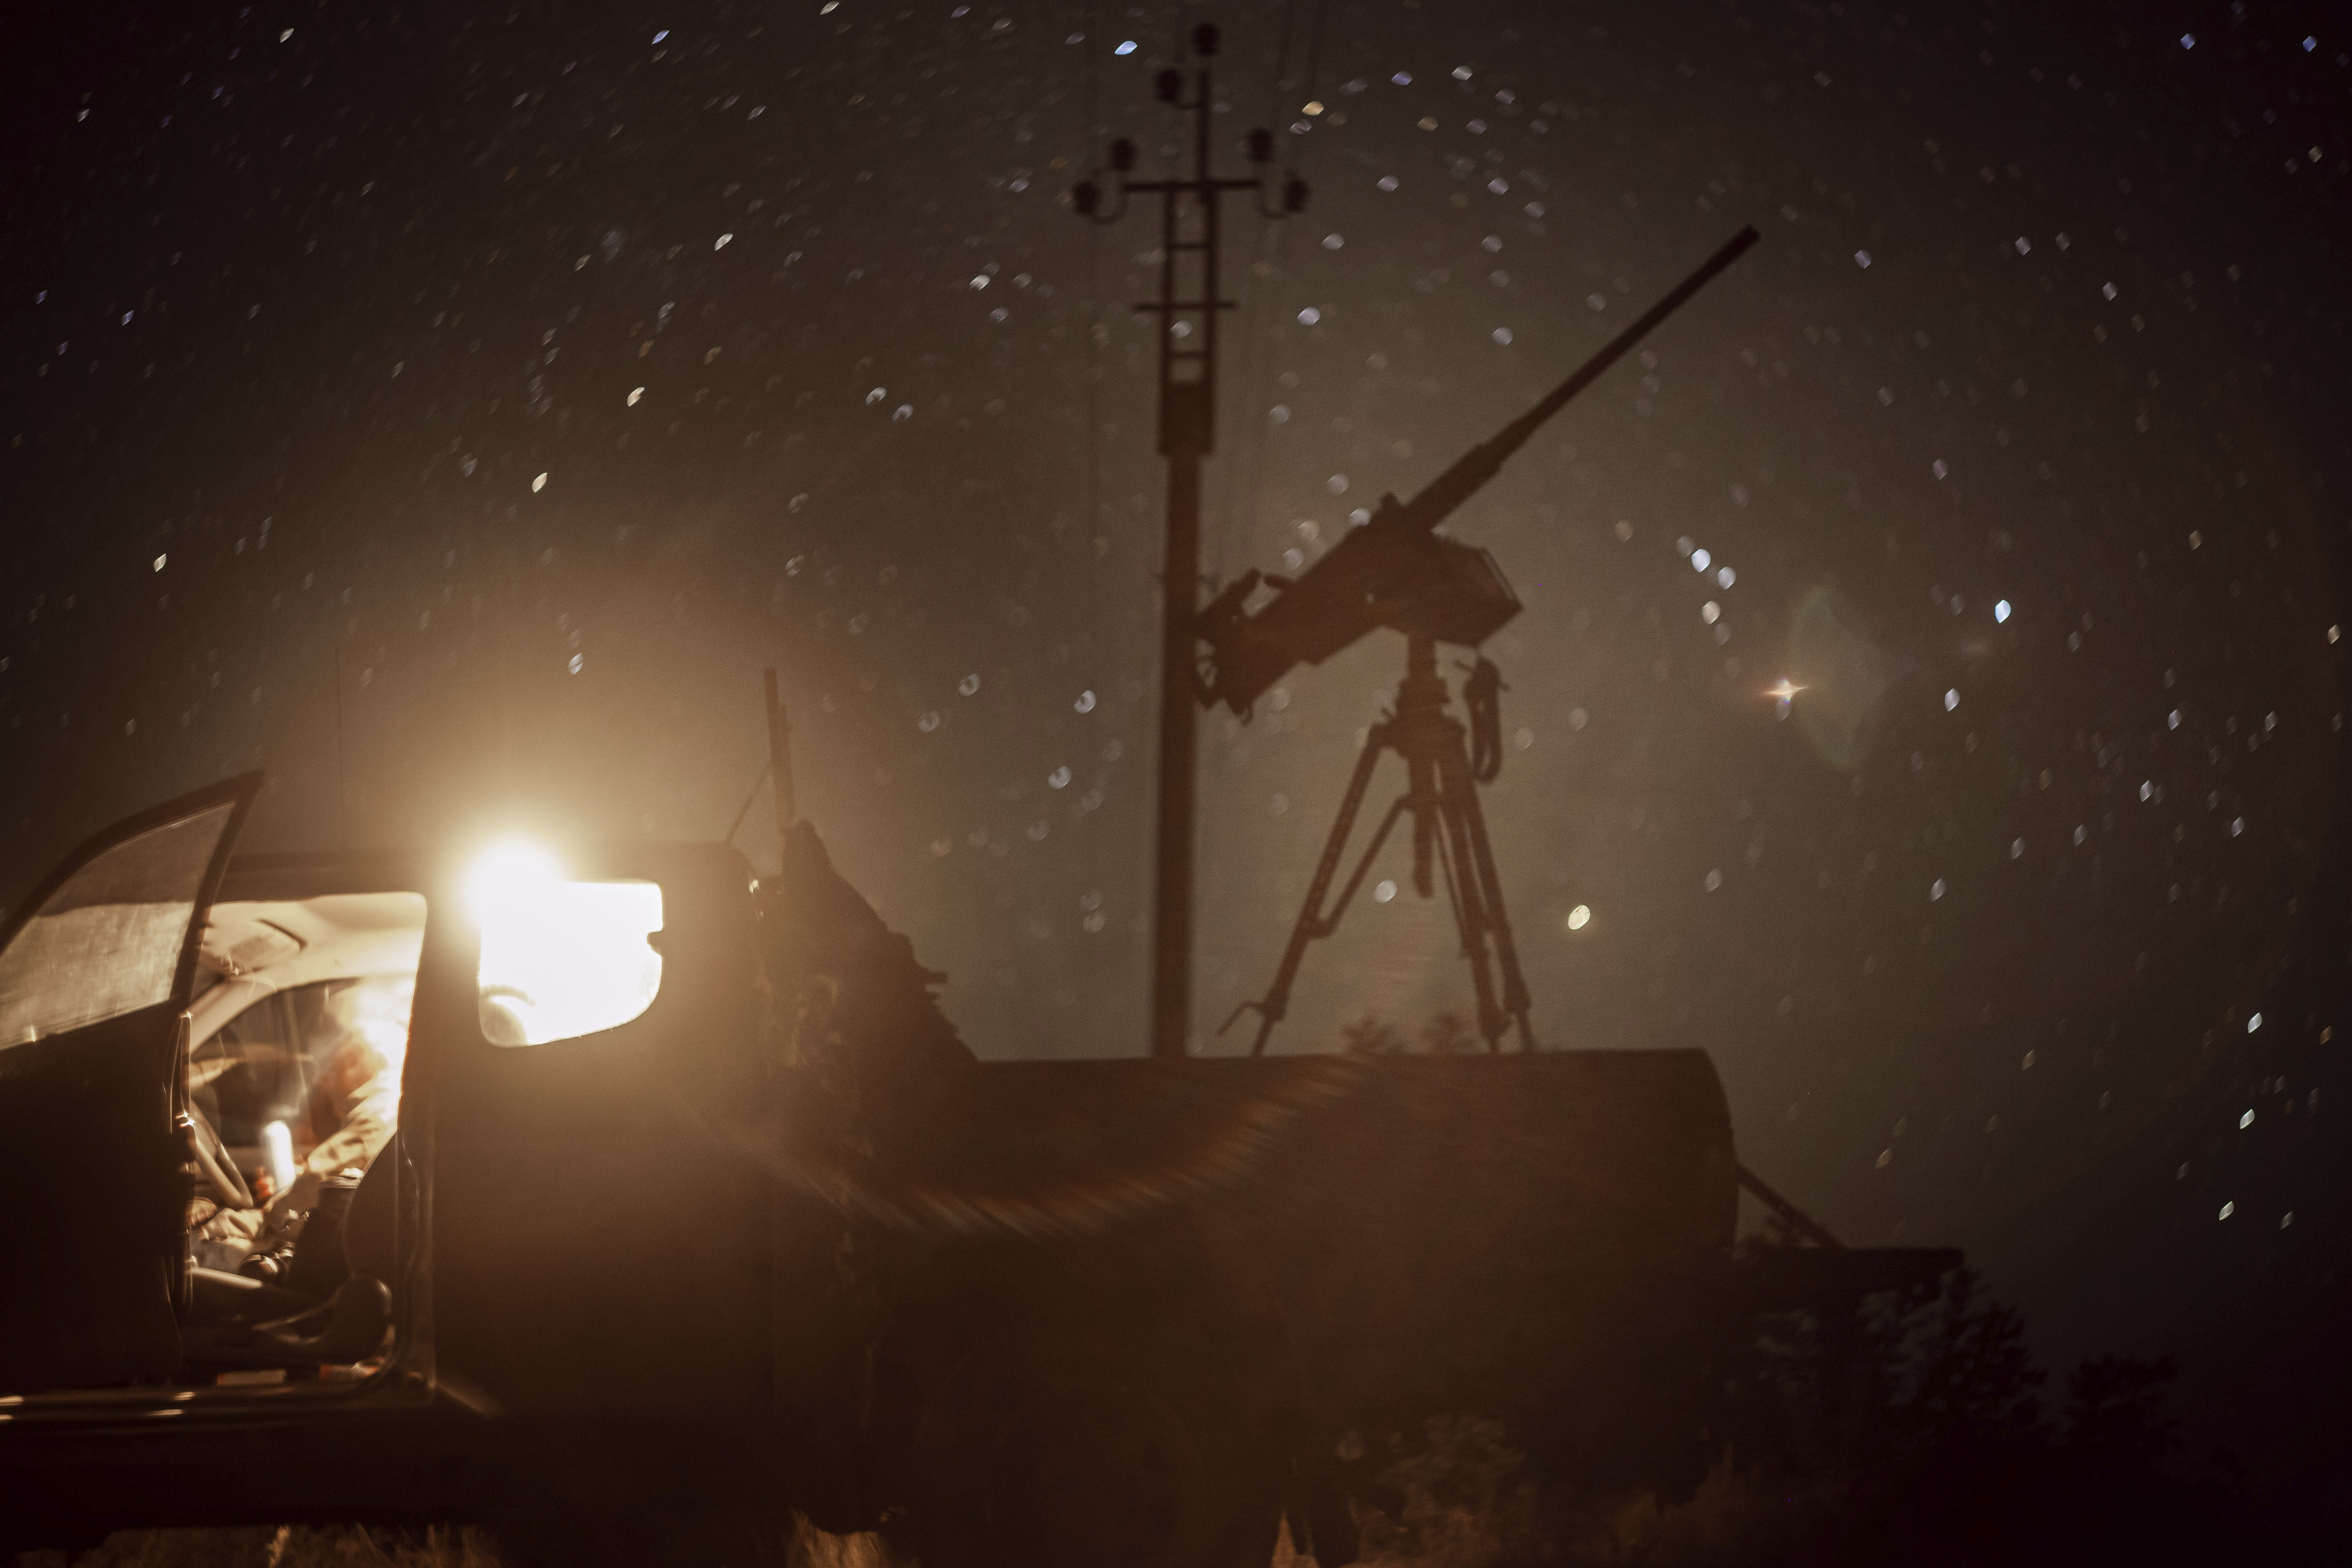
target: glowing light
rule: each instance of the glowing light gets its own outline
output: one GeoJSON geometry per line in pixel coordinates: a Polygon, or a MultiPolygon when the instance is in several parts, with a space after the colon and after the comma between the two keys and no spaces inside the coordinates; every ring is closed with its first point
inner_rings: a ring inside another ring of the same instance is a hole
{"type": "Polygon", "coordinates": [[[643,1014],[659,989],[663,959],[649,939],[663,924],[661,889],[654,883],[569,881],[553,855],[529,841],[511,839],[494,844],[478,859],[465,881],[466,899],[480,928],[479,1018],[486,1039],[501,1046],[533,1046],[611,1029],[643,1014]]]}
{"type": "Polygon", "coordinates": [[[1568,929],[1572,931],[1583,930],[1591,921],[1591,912],[1587,905],[1579,904],[1570,911],[1566,922],[1568,929]]]}
{"type": "Polygon", "coordinates": [[[541,897],[562,878],[561,864],[544,848],[525,839],[503,839],[486,848],[472,865],[465,882],[467,900],[477,920],[485,922],[519,902],[527,903],[541,897]]]}
{"type": "Polygon", "coordinates": [[[290,1130],[284,1121],[271,1121],[261,1128],[264,1155],[276,1193],[286,1193],[296,1178],[297,1172],[293,1153],[290,1130]]]}
{"type": "Polygon", "coordinates": [[[1807,689],[1805,686],[1798,684],[1784,677],[1763,694],[1775,700],[1785,709],[1792,700],[1794,696],[1807,689]]]}

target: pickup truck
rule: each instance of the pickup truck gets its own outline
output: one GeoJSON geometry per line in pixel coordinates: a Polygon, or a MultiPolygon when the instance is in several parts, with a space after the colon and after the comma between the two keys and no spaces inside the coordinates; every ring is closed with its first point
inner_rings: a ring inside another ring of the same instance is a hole
{"type": "Polygon", "coordinates": [[[1593,1486],[1705,1471],[1708,1434],[1675,1417],[1724,1342],[1768,1314],[1934,1279],[1956,1254],[1807,1246],[1734,1253],[1740,1171],[1720,1080],[1702,1051],[1605,1049],[1461,1056],[978,1061],[937,1008],[929,974],[796,823],[772,879],[724,845],[465,846],[432,854],[235,855],[257,773],[163,804],[84,843],[0,930],[0,1548],[76,1544],[128,1526],[304,1521],[488,1521],[514,1557],[663,1561],[692,1520],[756,1532],[798,1512],[828,1531],[884,1530],[931,1567],[1262,1568],[1281,1530],[1330,1568],[1356,1556],[1344,1456],[1364,1423],[1475,1408],[1593,1486]]]}

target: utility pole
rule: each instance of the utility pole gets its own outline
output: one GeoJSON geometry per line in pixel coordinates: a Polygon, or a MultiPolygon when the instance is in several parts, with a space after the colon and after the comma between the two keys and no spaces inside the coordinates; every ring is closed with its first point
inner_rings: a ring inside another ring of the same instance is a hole
{"type": "Polygon", "coordinates": [[[1162,227],[1160,298],[1136,305],[1138,312],[1159,318],[1159,450],[1168,461],[1167,525],[1163,563],[1151,1055],[1171,1058],[1188,1054],[1195,765],[1196,635],[1201,468],[1213,444],[1218,316],[1235,303],[1218,297],[1219,204],[1227,192],[1258,192],[1260,216],[1279,218],[1301,210],[1308,191],[1297,175],[1286,173],[1277,207],[1267,205],[1273,138],[1262,128],[1248,136],[1253,179],[1218,179],[1210,171],[1213,101],[1209,59],[1217,53],[1218,29],[1203,23],[1192,31],[1192,98],[1185,100],[1185,71],[1168,68],[1156,79],[1160,100],[1192,116],[1192,177],[1130,181],[1137,156],[1133,142],[1122,137],[1109,148],[1116,185],[1107,209],[1102,188],[1091,179],[1072,189],[1072,205],[1084,218],[1108,225],[1124,215],[1130,195],[1160,195],[1162,227]]]}

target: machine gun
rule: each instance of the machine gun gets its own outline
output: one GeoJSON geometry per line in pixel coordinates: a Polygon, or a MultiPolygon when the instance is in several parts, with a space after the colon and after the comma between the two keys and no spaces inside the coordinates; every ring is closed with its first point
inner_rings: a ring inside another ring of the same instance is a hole
{"type": "Polygon", "coordinates": [[[1253,1009],[1262,1019],[1252,1054],[1259,1054],[1283,1016],[1307,942],[1329,935],[1401,814],[1412,812],[1415,890],[1433,896],[1432,863],[1441,865],[1477,993],[1479,1029],[1490,1050],[1514,1022],[1523,1048],[1534,1048],[1524,985],[1475,789],[1499,769],[1495,666],[1479,658],[1465,689],[1480,744],[1467,748],[1464,726],[1445,714],[1449,691],[1435,665],[1437,643],[1478,647],[1522,607],[1489,552],[1444,537],[1439,529],[1552,416],[1759,239],[1747,226],[1567,379],[1492,438],[1474,447],[1408,502],[1384,494],[1372,515],[1295,580],[1247,571],[1200,611],[1195,630],[1209,650],[1196,675],[1198,700],[1245,717],[1264,693],[1297,664],[1318,665],[1377,628],[1395,629],[1407,638],[1407,665],[1393,712],[1370,731],[1272,986],[1265,997],[1238,1008],[1223,1027],[1253,1009]],[[1379,756],[1396,750],[1409,767],[1409,788],[1391,807],[1328,914],[1324,905],[1379,756]],[[1276,595],[1254,611],[1248,606],[1262,587],[1276,595]],[[1497,994],[1489,963],[1502,974],[1497,994]]]}

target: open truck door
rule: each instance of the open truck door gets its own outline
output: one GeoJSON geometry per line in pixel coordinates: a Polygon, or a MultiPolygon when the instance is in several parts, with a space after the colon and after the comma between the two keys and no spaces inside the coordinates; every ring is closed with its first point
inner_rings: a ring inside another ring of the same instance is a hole
{"type": "Polygon", "coordinates": [[[751,946],[749,871],[732,850],[648,846],[568,867],[523,850],[486,855],[445,902],[456,916],[429,925],[418,989],[409,1086],[430,1100],[430,1121],[408,1125],[429,1139],[433,1335],[439,1374],[460,1395],[555,1429],[588,1417],[702,1424],[753,1419],[767,1410],[770,1140],[751,946]]]}
{"type": "Polygon", "coordinates": [[[179,1023],[193,996],[202,925],[262,775],[254,772],[190,794],[114,825],[77,847],[0,931],[0,1395],[163,1381],[176,1373],[182,1352],[176,1311],[186,1270],[187,1144],[179,1121],[185,1089],[179,1023]]]}

